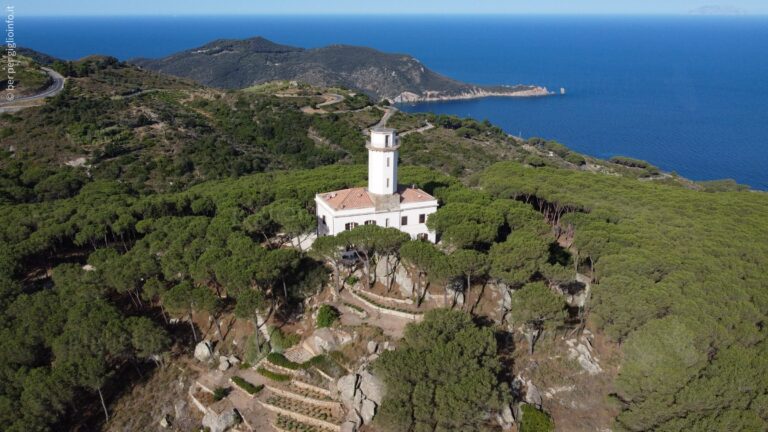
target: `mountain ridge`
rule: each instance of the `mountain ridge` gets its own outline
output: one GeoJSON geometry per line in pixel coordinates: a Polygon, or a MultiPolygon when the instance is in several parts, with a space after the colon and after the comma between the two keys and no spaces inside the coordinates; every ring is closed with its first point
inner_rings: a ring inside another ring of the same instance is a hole
{"type": "Polygon", "coordinates": [[[411,55],[399,53],[387,53],[368,47],[338,44],[309,49],[279,44],[262,37],[258,36],[247,39],[219,39],[198,47],[183,51],[158,59],[139,58],[128,60],[133,64],[151,70],[191,79],[210,86],[232,89],[247,87],[277,80],[299,81],[318,87],[344,87],[363,92],[378,99],[386,99],[392,102],[408,102],[459,99],[492,96],[542,96],[550,94],[546,88],[533,85],[478,85],[461,82],[432,71],[411,55]]]}

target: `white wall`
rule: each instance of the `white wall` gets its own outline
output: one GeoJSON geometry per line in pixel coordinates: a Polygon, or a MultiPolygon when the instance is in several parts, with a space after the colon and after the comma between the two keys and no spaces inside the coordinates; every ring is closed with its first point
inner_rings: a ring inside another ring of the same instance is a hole
{"type": "Polygon", "coordinates": [[[368,150],[368,190],[372,193],[382,195],[390,195],[396,192],[397,185],[398,151],[384,151],[368,150]],[[389,167],[387,164],[389,159],[389,167]]]}
{"type": "Polygon", "coordinates": [[[433,201],[403,205],[398,211],[371,213],[371,209],[337,211],[335,212],[326,205],[320,198],[316,199],[318,220],[318,235],[335,235],[345,230],[345,224],[350,223],[356,223],[362,226],[368,220],[374,220],[378,226],[398,228],[415,239],[418,234],[427,234],[430,241],[436,242],[436,233],[427,229],[426,222],[429,215],[437,211],[437,201],[433,201]],[[401,216],[407,216],[408,222],[405,226],[401,225],[401,216]],[[420,214],[426,214],[425,223],[418,223],[420,214]],[[326,215],[326,225],[321,223],[322,215],[326,215]]]}

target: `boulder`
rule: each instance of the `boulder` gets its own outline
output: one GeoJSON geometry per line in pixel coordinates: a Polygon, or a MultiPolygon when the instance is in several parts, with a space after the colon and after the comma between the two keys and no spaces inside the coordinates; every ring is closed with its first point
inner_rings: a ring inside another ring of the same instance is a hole
{"type": "Polygon", "coordinates": [[[363,420],[357,411],[350,408],[345,419],[341,426],[341,432],[356,432],[361,425],[363,424],[363,420]]]}
{"type": "Polygon", "coordinates": [[[532,382],[528,382],[526,391],[525,398],[524,397],[525,402],[536,407],[537,409],[541,409],[542,405],[542,397],[538,389],[532,382]]]}
{"type": "Polygon", "coordinates": [[[218,369],[223,372],[227,370],[231,367],[231,365],[227,357],[225,356],[219,356],[219,360],[218,369]]]}
{"type": "Polygon", "coordinates": [[[198,343],[195,348],[194,352],[194,356],[198,361],[203,362],[208,362],[212,359],[213,351],[212,345],[209,341],[205,340],[198,343]]]}
{"type": "Polygon", "coordinates": [[[236,365],[240,363],[240,361],[236,356],[232,355],[228,356],[230,357],[227,357],[228,362],[232,365],[236,365]]]}
{"type": "Polygon", "coordinates": [[[374,401],[377,405],[382,403],[383,396],[383,390],[384,386],[381,380],[377,377],[366,370],[364,370],[359,375],[359,389],[366,399],[374,401]]]}
{"type": "Polygon", "coordinates": [[[350,374],[340,378],[336,383],[336,387],[339,393],[340,400],[345,406],[350,407],[352,406],[357,388],[357,384],[358,380],[357,374],[350,374]]]}
{"type": "Polygon", "coordinates": [[[359,412],[363,422],[363,424],[367,424],[371,422],[376,412],[378,405],[370,399],[366,399],[362,401],[361,407],[359,412]]]}
{"type": "Polygon", "coordinates": [[[509,404],[505,404],[500,414],[497,419],[499,423],[503,430],[510,430],[513,426],[515,422],[514,412],[509,404]]]}
{"type": "Polygon", "coordinates": [[[341,346],[351,341],[352,337],[350,334],[344,331],[330,328],[321,328],[316,330],[308,340],[312,352],[317,354],[325,352],[335,351],[341,346]]]}
{"type": "Polygon", "coordinates": [[[592,356],[591,349],[591,343],[589,337],[582,336],[581,343],[578,340],[574,339],[567,340],[566,343],[569,347],[569,359],[576,359],[582,369],[592,376],[601,373],[602,369],[597,358],[592,356]]]}
{"type": "Polygon", "coordinates": [[[218,414],[210,408],[206,413],[202,421],[203,426],[209,428],[210,432],[223,432],[228,430],[237,424],[240,419],[239,415],[234,408],[229,408],[218,414]]]}
{"type": "Polygon", "coordinates": [[[184,400],[177,400],[174,404],[174,414],[176,419],[183,418],[187,413],[187,402],[184,400]]]}
{"type": "Polygon", "coordinates": [[[161,418],[161,419],[159,423],[162,428],[169,428],[171,425],[171,420],[169,415],[167,414],[161,418]]]}
{"type": "Polygon", "coordinates": [[[378,349],[378,343],[374,341],[369,341],[367,345],[367,349],[369,354],[373,354],[377,353],[378,349]]]}

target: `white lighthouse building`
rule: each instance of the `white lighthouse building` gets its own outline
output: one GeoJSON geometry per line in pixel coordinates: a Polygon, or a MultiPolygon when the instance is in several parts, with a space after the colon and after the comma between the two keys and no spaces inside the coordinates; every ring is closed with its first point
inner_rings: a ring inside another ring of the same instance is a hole
{"type": "Polygon", "coordinates": [[[318,227],[318,236],[334,235],[364,224],[373,224],[385,227],[393,227],[410,234],[412,238],[435,242],[435,233],[427,229],[426,222],[429,215],[437,211],[438,204],[437,199],[417,187],[398,186],[398,154],[400,143],[394,128],[375,127],[370,130],[370,140],[367,144],[368,152],[368,187],[353,188],[317,194],[315,198],[317,211],[318,227]]]}

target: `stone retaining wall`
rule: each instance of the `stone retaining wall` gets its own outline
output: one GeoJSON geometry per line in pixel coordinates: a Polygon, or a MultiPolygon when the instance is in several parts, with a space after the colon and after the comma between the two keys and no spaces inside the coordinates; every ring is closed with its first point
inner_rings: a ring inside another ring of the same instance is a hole
{"type": "Polygon", "coordinates": [[[273,412],[287,416],[308,424],[316,426],[330,429],[334,431],[341,432],[341,426],[333,423],[318,419],[281,408],[271,405],[261,401],[258,401],[264,408],[273,412]]]}
{"type": "Polygon", "coordinates": [[[294,393],[290,391],[268,385],[266,387],[270,392],[305,403],[324,407],[334,409],[340,409],[341,406],[339,402],[333,401],[320,400],[318,399],[309,397],[294,393]]]}
{"type": "Polygon", "coordinates": [[[359,295],[353,290],[350,290],[351,295],[357,299],[365,304],[372,309],[383,314],[387,314],[398,317],[408,319],[415,321],[421,321],[423,318],[423,314],[415,314],[393,310],[380,307],[370,302],[359,295]]]}
{"type": "Polygon", "coordinates": [[[292,384],[298,386],[296,387],[300,387],[331,397],[331,393],[330,390],[315,386],[311,384],[305,383],[301,381],[297,380],[292,380],[292,384]]]}
{"type": "Polygon", "coordinates": [[[388,301],[400,304],[413,305],[413,300],[409,299],[400,299],[392,298],[384,296],[368,291],[362,291],[365,295],[384,302],[388,301]]]}

